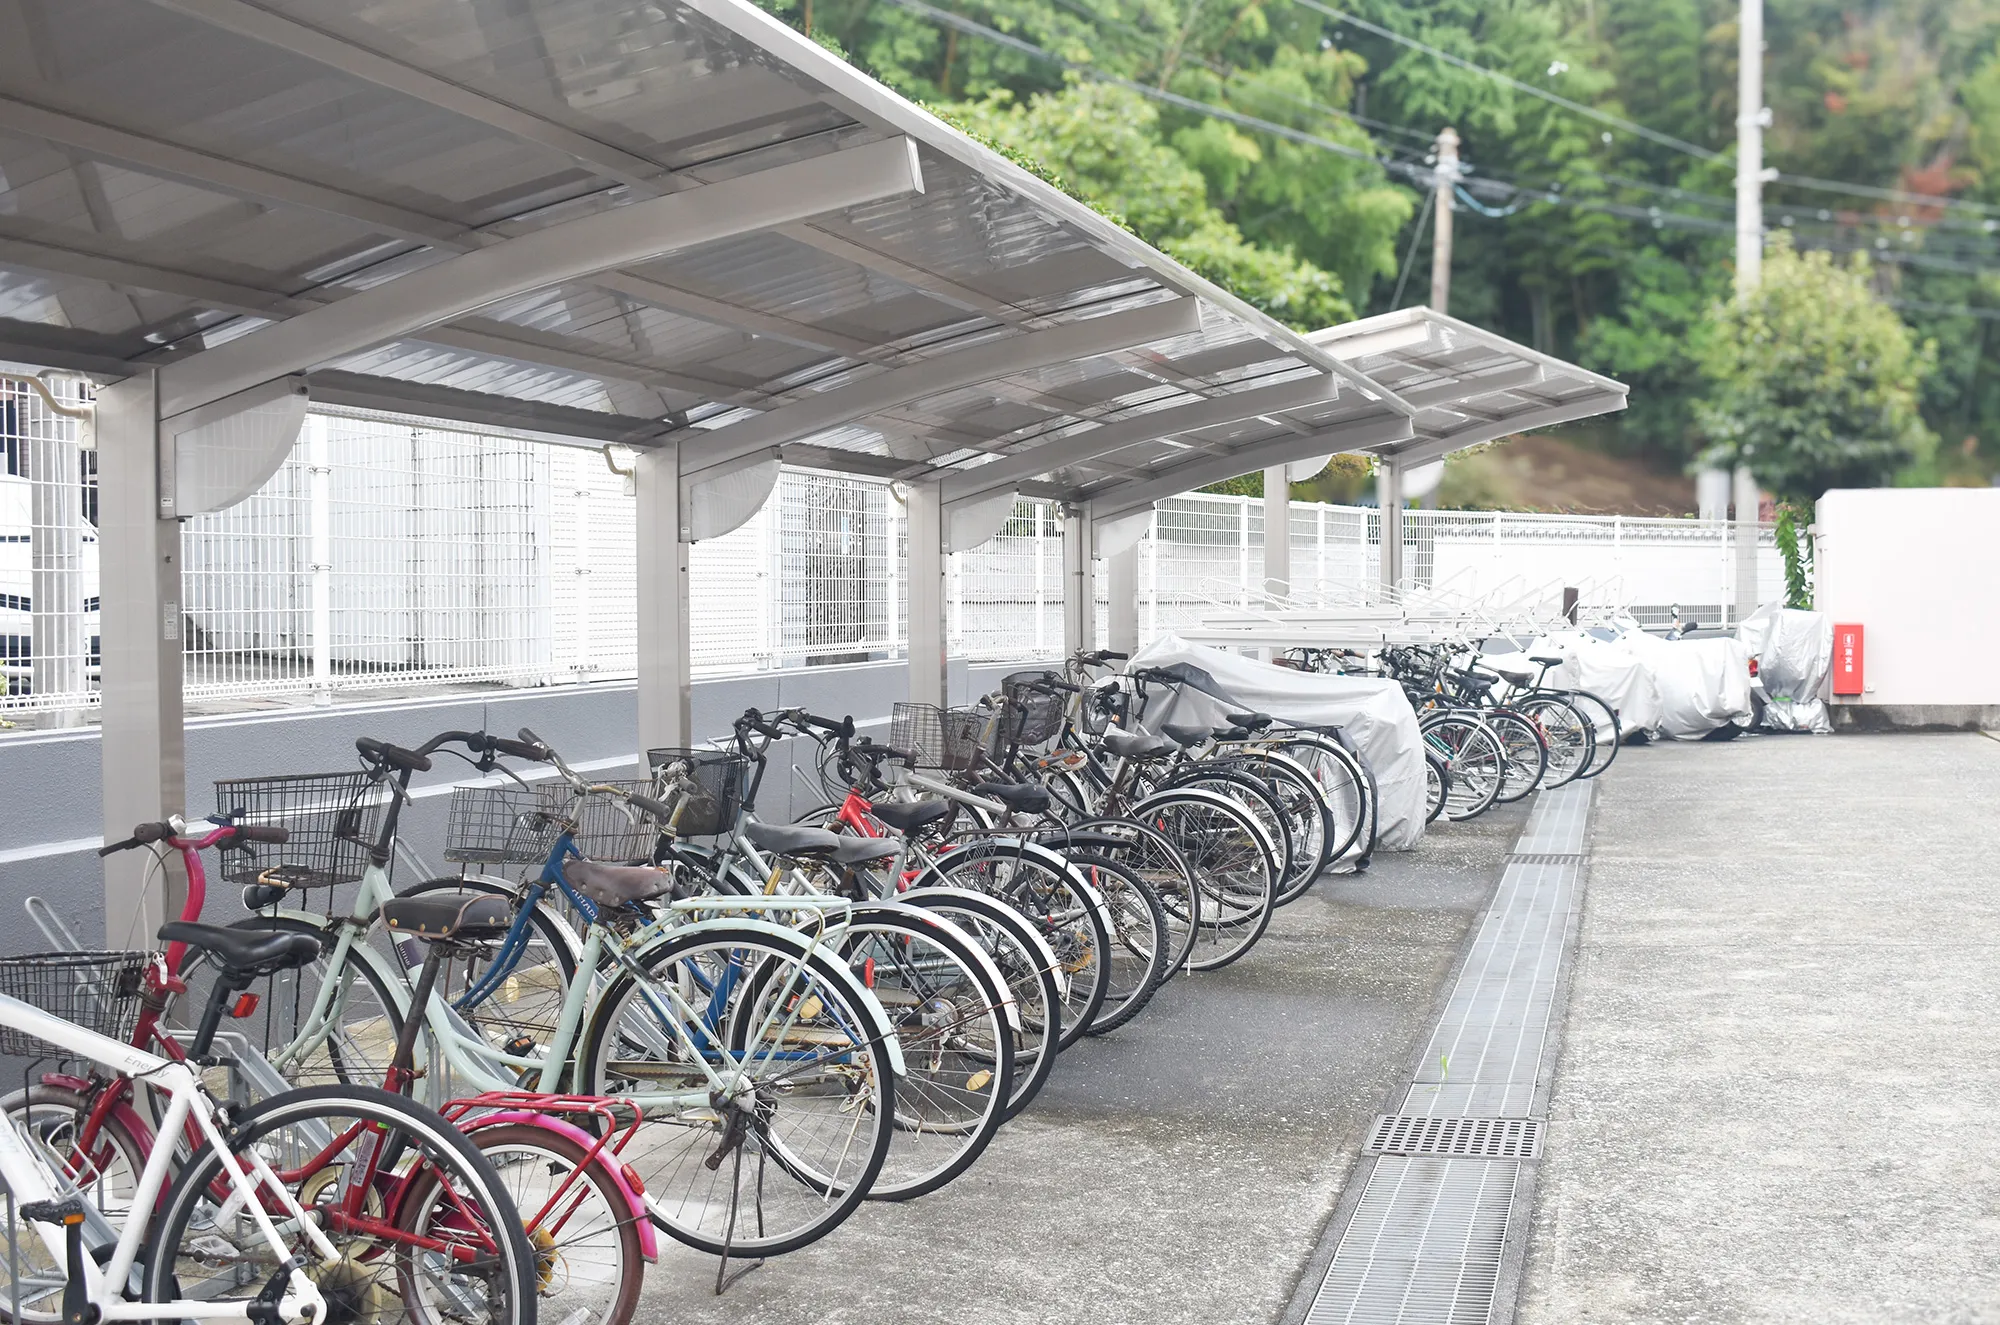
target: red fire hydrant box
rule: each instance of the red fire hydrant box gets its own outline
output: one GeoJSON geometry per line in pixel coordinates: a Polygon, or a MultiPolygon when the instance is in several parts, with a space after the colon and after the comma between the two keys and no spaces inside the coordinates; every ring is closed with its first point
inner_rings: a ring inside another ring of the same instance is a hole
{"type": "Polygon", "coordinates": [[[1846,624],[1836,623],[1833,628],[1833,656],[1832,693],[1836,696],[1858,696],[1864,693],[1864,627],[1860,624],[1846,624]]]}

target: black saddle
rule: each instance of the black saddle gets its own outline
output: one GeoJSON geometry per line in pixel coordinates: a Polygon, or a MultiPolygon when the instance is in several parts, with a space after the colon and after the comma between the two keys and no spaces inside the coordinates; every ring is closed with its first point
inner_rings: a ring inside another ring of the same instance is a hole
{"type": "Polygon", "coordinates": [[[441,891],[392,898],[384,902],[379,911],[385,927],[393,932],[425,940],[478,941],[502,937],[510,929],[514,916],[514,902],[510,898],[472,891],[441,891]]]}
{"type": "Polygon", "coordinates": [[[843,838],[827,830],[800,825],[780,825],[752,822],[743,826],[744,835],[753,845],[782,856],[801,856],[830,857],[840,846],[843,838]]]}
{"type": "Polygon", "coordinates": [[[1102,738],[1103,747],[1113,755],[1120,758],[1141,761],[1156,759],[1172,754],[1177,747],[1170,741],[1143,733],[1108,730],[1102,738]]]}
{"type": "Polygon", "coordinates": [[[1235,726],[1250,732],[1256,732],[1269,727],[1274,720],[1271,714],[1257,712],[1225,714],[1226,720],[1235,726]]]}
{"type": "Polygon", "coordinates": [[[1183,747],[1192,747],[1203,743],[1209,739],[1213,729],[1206,727],[1168,723],[1162,725],[1160,731],[1163,736],[1183,747]]]}
{"type": "Polygon", "coordinates": [[[838,844],[833,853],[833,860],[840,864],[855,865],[872,863],[894,857],[901,849],[901,844],[890,838],[844,835],[838,835],[838,844]]]}
{"type": "Polygon", "coordinates": [[[1014,811],[1024,813],[1039,813],[1047,810],[1052,798],[1045,787],[1032,784],[980,781],[973,789],[975,794],[998,800],[1014,811]]]}
{"type": "Polygon", "coordinates": [[[953,808],[951,802],[941,799],[907,802],[878,802],[869,809],[871,816],[901,833],[909,834],[949,816],[953,808]]]}
{"type": "Polygon", "coordinates": [[[180,942],[209,953],[219,960],[227,977],[245,980],[269,975],[281,970],[298,968],[320,956],[321,940],[309,934],[261,929],[237,929],[193,922],[174,921],[163,925],[158,936],[166,942],[180,942]]]}
{"type": "Polygon", "coordinates": [[[1553,668],[1563,666],[1567,659],[1544,655],[1531,655],[1529,661],[1547,667],[1553,668]]]}

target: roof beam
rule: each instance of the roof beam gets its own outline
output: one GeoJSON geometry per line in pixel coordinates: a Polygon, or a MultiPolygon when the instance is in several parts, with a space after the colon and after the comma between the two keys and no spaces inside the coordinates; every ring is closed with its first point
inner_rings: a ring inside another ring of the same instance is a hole
{"type": "Polygon", "coordinates": [[[99,281],[107,284],[187,298],[208,308],[257,317],[284,317],[310,306],[283,294],[191,272],[166,269],[72,243],[57,244],[0,233],[0,266],[99,281]]]}
{"type": "Polygon", "coordinates": [[[1421,438],[1404,447],[1384,449],[1383,454],[1391,454],[1404,464],[1421,464],[1458,450],[1525,432],[1622,410],[1628,404],[1625,391],[1592,390],[1584,396],[1511,417],[1442,435],[1421,438]]]}
{"type": "Polygon", "coordinates": [[[1407,402],[1421,409],[1436,407],[1463,408],[1462,402],[1469,398],[1521,388],[1543,382],[1545,375],[1540,364],[1520,363],[1427,387],[1399,390],[1398,395],[1407,402]]]}
{"type": "Polygon", "coordinates": [[[1336,397],[1341,383],[1329,375],[1316,373],[1311,378],[1237,392],[1176,407],[1145,413],[1015,451],[992,463],[951,473],[942,482],[942,496],[947,505],[974,499],[1022,480],[1100,458],[1126,447],[1253,417],[1322,403],[1336,397]]]}
{"type": "Polygon", "coordinates": [[[315,403],[441,418],[481,426],[540,432],[574,439],[581,444],[619,443],[641,447],[655,444],[667,429],[660,421],[599,412],[429,384],[323,368],[308,375],[308,392],[315,403]]]}
{"type": "Polygon", "coordinates": [[[1304,435],[1290,434],[1245,446],[1219,456],[1208,456],[1156,471],[1156,477],[1113,485],[1089,495],[1095,519],[1105,520],[1217,481],[1318,454],[1354,451],[1413,437],[1411,421],[1406,415],[1385,413],[1368,419],[1347,422],[1304,435]]]}
{"type": "Polygon", "coordinates": [[[848,238],[836,235],[816,226],[802,223],[780,227],[779,232],[792,240],[889,277],[939,299],[971,309],[1009,325],[1017,325],[1029,321],[1031,315],[1013,304],[892,257],[848,238]]]}
{"type": "Polygon", "coordinates": [[[161,370],[161,409],[168,414],[183,412],[254,385],[413,334],[497,301],[689,247],[785,223],[800,217],[922,190],[915,146],[909,139],[889,139],[567,221],[445,260],[205,351],[161,370]]]}
{"type": "Polygon", "coordinates": [[[411,335],[409,339],[536,366],[560,369],[698,397],[702,400],[723,400],[753,406],[764,397],[734,386],[684,374],[637,365],[572,347],[566,340],[483,319],[473,319],[475,325],[457,324],[433,327],[411,335]]]}
{"type": "Polygon", "coordinates": [[[872,375],[687,440],[682,450],[683,480],[697,480],[703,471],[727,466],[741,457],[790,442],[922,398],[1055,364],[1190,333],[1200,327],[1198,301],[1181,298],[1036,331],[1024,332],[872,375]]]}
{"type": "Polygon", "coordinates": [[[306,24],[238,0],[152,0],[155,5],[458,115],[510,136],[560,152],[599,173],[658,193],[675,187],[671,172],[664,166],[544,118],[306,24]]]}
{"type": "Polygon", "coordinates": [[[375,230],[422,244],[462,244],[467,231],[452,221],[266,169],[237,162],[129,130],[116,128],[9,96],[0,96],[0,130],[60,145],[157,177],[253,200],[274,202],[366,225],[375,230]]]}

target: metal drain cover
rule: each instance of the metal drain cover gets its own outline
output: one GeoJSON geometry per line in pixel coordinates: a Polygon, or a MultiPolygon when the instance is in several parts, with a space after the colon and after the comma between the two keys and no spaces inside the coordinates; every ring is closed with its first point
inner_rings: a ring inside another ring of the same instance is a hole
{"type": "Polygon", "coordinates": [[[1527,853],[1515,852],[1508,857],[1508,864],[1549,865],[1570,865],[1579,864],[1583,859],[1582,853],[1540,852],[1531,852],[1527,853]]]}
{"type": "Polygon", "coordinates": [[[1377,1117],[1364,1152],[1371,1155],[1482,1159],[1537,1159],[1544,1125],[1542,1120],[1531,1118],[1499,1118],[1385,1114],[1377,1117]]]}

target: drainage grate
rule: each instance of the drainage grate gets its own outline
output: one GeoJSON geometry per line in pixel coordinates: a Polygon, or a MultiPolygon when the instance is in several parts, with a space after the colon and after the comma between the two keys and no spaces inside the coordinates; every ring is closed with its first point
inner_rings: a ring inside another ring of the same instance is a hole
{"type": "Polygon", "coordinates": [[[1543,1122],[1533,1118],[1481,1118],[1446,1116],[1384,1114],[1378,1117],[1365,1148],[1367,1154],[1420,1157],[1534,1160],[1539,1154],[1543,1122]]]}
{"type": "Polygon", "coordinates": [[[1584,857],[1580,853],[1545,852],[1511,853],[1508,859],[1510,864],[1559,865],[1580,863],[1584,857]]]}
{"type": "Polygon", "coordinates": [[[1378,1158],[1323,1283],[1304,1317],[1307,1325],[1486,1325],[1492,1313],[1519,1168],[1515,1161],[1378,1158]]]}

